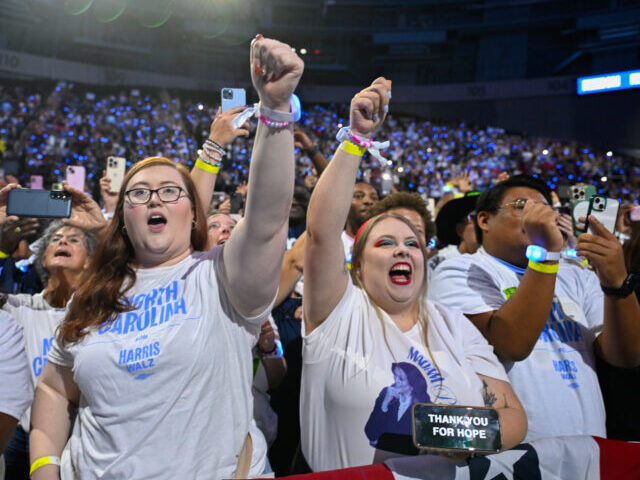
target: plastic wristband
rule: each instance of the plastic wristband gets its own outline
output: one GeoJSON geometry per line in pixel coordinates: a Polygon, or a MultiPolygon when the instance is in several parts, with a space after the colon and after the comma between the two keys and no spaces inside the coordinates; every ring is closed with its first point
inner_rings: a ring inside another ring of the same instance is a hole
{"type": "Polygon", "coordinates": [[[551,264],[537,263],[531,260],[530,260],[528,264],[528,268],[529,268],[540,273],[549,274],[556,274],[559,270],[559,263],[551,264]]]}
{"type": "Polygon", "coordinates": [[[274,342],[275,346],[273,351],[268,353],[263,353],[262,355],[262,359],[269,359],[282,358],[283,356],[283,349],[281,341],[279,339],[275,339],[274,342]]]}
{"type": "Polygon", "coordinates": [[[218,174],[220,170],[220,166],[216,166],[209,164],[198,158],[198,159],[195,164],[195,167],[207,172],[214,174],[218,174]]]}
{"type": "Polygon", "coordinates": [[[8,257],[9,255],[2,251],[0,251],[0,259],[2,259],[8,257]]]}
{"type": "Polygon", "coordinates": [[[37,459],[31,464],[30,471],[29,475],[31,476],[36,470],[45,465],[51,464],[59,466],[61,465],[60,456],[46,456],[37,459]]]}
{"type": "Polygon", "coordinates": [[[367,147],[359,146],[349,141],[344,140],[341,145],[343,151],[350,154],[355,155],[359,157],[362,157],[367,149],[367,147]]]}

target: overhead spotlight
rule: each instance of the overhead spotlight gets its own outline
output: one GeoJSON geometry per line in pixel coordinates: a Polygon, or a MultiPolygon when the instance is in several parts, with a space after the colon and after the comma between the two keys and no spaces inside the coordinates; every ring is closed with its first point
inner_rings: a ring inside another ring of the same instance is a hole
{"type": "Polygon", "coordinates": [[[603,182],[607,182],[608,178],[606,176],[602,176],[604,177],[601,177],[601,181],[603,182]]]}
{"type": "Polygon", "coordinates": [[[204,107],[203,104],[199,103],[197,106],[198,110],[203,110],[204,107]]]}
{"type": "Polygon", "coordinates": [[[612,151],[608,151],[606,154],[607,157],[611,157],[613,156],[613,152],[612,151]]]}
{"type": "Polygon", "coordinates": [[[548,155],[549,151],[546,149],[544,149],[542,153],[544,154],[542,155],[548,155]]]}
{"type": "Polygon", "coordinates": [[[300,54],[302,55],[306,55],[307,53],[307,49],[305,48],[301,48],[300,50],[300,54]]]}
{"type": "Polygon", "coordinates": [[[399,166],[397,170],[400,174],[401,173],[405,170],[404,169],[401,165],[400,168],[399,166]]]}
{"type": "Polygon", "coordinates": [[[294,46],[291,50],[293,50],[291,51],[295,53],[296,52],[296,48],[294,46]]]}

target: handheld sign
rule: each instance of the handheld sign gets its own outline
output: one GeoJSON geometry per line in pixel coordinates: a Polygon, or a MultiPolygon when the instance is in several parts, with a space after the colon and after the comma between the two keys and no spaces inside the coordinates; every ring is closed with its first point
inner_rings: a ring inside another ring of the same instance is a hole
{"type": "Polygon", "coordinates": [[[464,451],[476,453],[498,453],[502,447],[500,429],[497,411],[490,408],[478,407],[441,405],[418,403],[413,406],[412,414],[413,422],[413,440],[416,447],[423,449],[451,451],[464,451]]]}

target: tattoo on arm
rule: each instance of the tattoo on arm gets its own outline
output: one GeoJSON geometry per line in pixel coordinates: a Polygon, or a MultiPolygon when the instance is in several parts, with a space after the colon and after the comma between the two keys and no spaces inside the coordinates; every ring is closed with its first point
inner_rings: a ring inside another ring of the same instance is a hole
{"type": "Polygon", "coordinates": [[[493,407],[497,400],[497,399],[496,395],[488,390],[488,385],[486,381],[482,379],[482,394],[485,405],[485,406],[489,407],[493,407]]]}

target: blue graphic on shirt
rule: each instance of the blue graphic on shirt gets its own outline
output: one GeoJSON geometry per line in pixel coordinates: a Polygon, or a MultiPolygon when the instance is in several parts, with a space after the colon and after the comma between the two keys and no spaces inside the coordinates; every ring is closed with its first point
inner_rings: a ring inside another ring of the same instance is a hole
{"type": "Polygon", "coordinates": [[[134,345],[119,349],[117,356],[117,363],[133,375],[135,380],[143,380],[153,375],[152,371],[157,365],[158,358],[161,353],[161,343],[150,339],[148,334],[154,327],[178,325],[182,322],[175,323],[175,319],[185,320],[180,314],[186,315],[186,302],[184,297],[179,295],[178,281],[173,281],[165,286],[154,289],[148,292],[129,297],[128,301],[136,310],[119,314],[113,321],[105,322],[98,330],[99,335],[109,334],[126,335],[134,333],[138,334],[133,341],[134,345]]]}
{"type": "Polygon", "coordinates": [[[99,336],[106,333],[125,335],[134,332],[142,332],[149,328],[156,327],[170,322],[175,315],[186,314],[186,303],[183,296],[178,298],[178,282],[174,281],[166,286],[152,290],[148,293],[130,297],[129,300],[136,310],[119,314],[113,322],[107,322],[98,329],[99,336]]]}
{"type": "MultiPolygon", "coordinates": [[[[554,296],[548,320],[543,329],[539,338],[539,342],[543,345],[549,345],[556,352],[561,355],[571,355],[584,350],[584,327],[569,316],[565,314],[558,300],[554,296]],[[565,344],[565,346],[560,346],[560,344],[565,344]]],[[[569,388],[575,389],[579,387],[578,379],[579,369],[575,361],[568,359],[561,359],[557,360],[552,360],[554,370],[562,379],[566,381],[569,388]]]]}
{"type": "Polygon", "coordinates": [[[391,369],[394,376],[394,383],[382,390],[376,400],[374,408],[365,426],[365,433],[372,447],[391,452],[406,454],[417,454],[417,450],[411,441],[412,423],[412,406],[416,403],[431,403],[425,377],[417,367],[407,362],[393,363],[391,369]]]}
{"type": "Polygon", "coordinates": [[[47,361],[48,353],[51,348],[54,337],[42,338],[42,355],[34,358],[32,362],[32,369],[35,377],[38,378],[42,372],[43,369],[47,361]]]}

